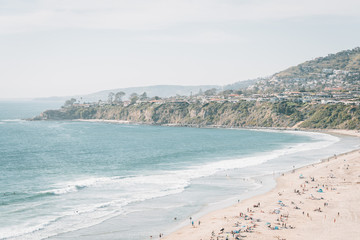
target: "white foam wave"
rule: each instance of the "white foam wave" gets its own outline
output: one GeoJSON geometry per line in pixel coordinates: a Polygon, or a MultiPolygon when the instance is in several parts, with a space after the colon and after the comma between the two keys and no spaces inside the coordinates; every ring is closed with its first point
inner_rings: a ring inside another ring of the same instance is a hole
{"type": "Polygon", "coordinates": [[[5,119],[0,121],[4,122],[26,122],[26,120],[20,119],[5,119]]]}
{"type": "Polygon", "coordinates": [[[210,176],[220,171],[223,171],[242,168],[261,164],[267,161],[289,154],[315,149],[320,149],[331,145],[340,140],[337,137],[325,134],[318,133],[296,132],[290,132],[294,134],[305,135],[312,137],[317,142],[301,143],[294,145],[287,146],[286,148],[281,149],[259,154],[255,156],[233,159],[224,160],[200,165],[202,166],[192,166],[186,169],[171,171],[165,171],[158,174],[148,175],[131,176],[125,177],[121,176],[109,177],[92,177],[75,181],[59,183],[52,189],[40,192],[43,193],[52,193],[58,195],[73,193],[88,187],[114,184],[126,186],[137,186],[142,184],[151,185],[155,185],[161,189],[173,190],[174,189],[183,189],[189,185],[191,180],[193,179],[210,176]]]}
{"type": "Polygon", "coordinates": [[[38,221],[43,223],[31,227],[19,226],[13,227],[6,229],[0,229],[0,239],[25,239],[41,239],[50,237],[65,232],[72,231],[92,226],[100,223],[110,218],[118,215],[124,212],[123,207],[131,203],[144,201],[150,199],[178,193],[183,191],[183,187],[171,185],[174,181],[170,182],[169,186],[163,182],[165,176],[155,177],[150,185],[160,184],[160,189],[149,188],[139,185],[139,183],[145,183],[151,179],[151,176],[140,176],[135,178],[121,179],[119,177],[111,178],[90,178],[88,181],[84,180],[78,181],[83,183],[86,182],[93,186],[104,184],[106,185],[110,184],[109,189],[121,183],[130,188],[141,186],[135,191],[131,192],[130,196],[119,198],[115,197],[115,200],[91,205],[90,204],[86,204],[74,206],[72,211],[65,212],[60,216],[52,218],[47,218],[37,219],[38,221]]]}
{"type": "Polygon", "coordinates": [[[51,189],[39,192],[40,193],[49,193],[57,195],[59,195],[76,192],[80,190],[97,184],[106,183],[112,180],[114,178],[104,177],[97,178],[93,177],[89,177],[91,178],[81,179],[76,181],[68,182],[64,182],[57,184],[51,189]]]}

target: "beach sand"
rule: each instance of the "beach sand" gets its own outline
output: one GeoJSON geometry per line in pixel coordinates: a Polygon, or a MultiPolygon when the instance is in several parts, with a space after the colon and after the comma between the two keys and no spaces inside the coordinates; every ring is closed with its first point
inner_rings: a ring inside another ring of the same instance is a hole
{"type": "MultiPolygon", "coordinates": [[[[227,208],[212,212],[198,219],[192,219],[194,226],[188,225],[175,232],[160,239],[173,240],[246,239],[360,239],[360,149],[337,156],[333,156],[319,163],[310,165],[284,174],[277,179],[277,186],[268,193],[247,199],[227,208]]],[[[331,133],[359,136],[357,131],[336,130],[331,133]]]]}
{"type": "Polygon", "coordinates": [[[99,119],[74,119],[73,121],[90,122],[97,122],[108,123],[123,124],[127,124],[131,123],[130,121],[120,120],[115,120],[99,119]]]}

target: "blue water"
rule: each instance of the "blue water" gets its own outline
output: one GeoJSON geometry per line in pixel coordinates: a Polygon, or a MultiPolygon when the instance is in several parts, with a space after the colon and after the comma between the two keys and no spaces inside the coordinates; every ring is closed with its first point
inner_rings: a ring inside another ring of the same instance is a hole
{"type": "MultiPolygon", "coordinates": [[[[104,233],[102,239],[141,239],[154,233],[154,229],[164,232],[159,225],[165,226],[174,215],[184,219],[195,211],[199,211],[212,202],[221,200],[234,194],[231,189],[236,186],[238,195],[255,187],[257,182],[247,182],[239,185],[236,181],[224,181],[226,173],[230,172],[240,179],[268,173],[294,165],[294,158],[289,155],[330,146],[338,142],[338,138],[325,135],[226,129],[208,129],[111,124],[105,123],[62,121],[25,121],[21,119],[32,117],[49,108],[57,108],[62,104],[55,102],[39,102],[0,102],[0,238],[21,239],[65,238],[72,231],[69,236],[86,239],[81,231],[98,232],[97,228],[105,229],[113,234],[104,233]],[[143,230],[135,236],[132,232],[140,226],[143,230]],[[112,229],[112,222],[118,222],[116,229],[112,229]],[[276,168],[277,162],[282,161],[281,167],[276,168]],[[150,223],[145,216],[153,218],[150,223]]],[[[315,161],[309,157],[306,161],[315,161]]]]}

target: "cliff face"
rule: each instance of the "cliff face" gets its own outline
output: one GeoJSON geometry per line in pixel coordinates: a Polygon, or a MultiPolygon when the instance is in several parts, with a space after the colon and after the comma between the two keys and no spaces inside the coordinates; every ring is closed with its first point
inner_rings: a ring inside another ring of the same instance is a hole
{"type": "Polygon", "coordinates": [[[73,107],[59,110],[49,110],[44,112],[33,120],[60,120],[83,119],[95,119],[122,120],[134,122],[161,125],[168,124],[172,124],[188,126],[204,126],[215,125],[227,127],[292,127],[297,123],[299,127],[314,128],[332,128],[359,129],[360,125],[360,111],[358,106],[332,105],[321,105],[299,104],[291,102],[270,103],[268,102],[263,103],[249,102],[241,101],[243,102],[233,103],[228,102],[222,103],[192,104],[184,103],[167,103],[159,105],[157,104],[145,103],[137,105],[123,106],[73,107]]]}

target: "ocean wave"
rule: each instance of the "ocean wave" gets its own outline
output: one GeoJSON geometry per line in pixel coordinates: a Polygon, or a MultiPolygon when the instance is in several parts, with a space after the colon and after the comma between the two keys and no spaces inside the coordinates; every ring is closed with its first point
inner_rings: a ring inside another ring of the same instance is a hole
{"type": "Polygon", "coordinates": [[[1,120],[1,122],[26,122],[26,120],[20,119],[5,119],[1,120]]]}
{"type": "Polygon", "coordinates": [[[8,192],[4,193],[0,193],[1,197],[0,200],[1,198],[0,206],[3,206],[10,205],[15,203],[26,202],[49,196],[55,195],[54,193],[48,192],[31,193],[27,192],[8,192]]]}
{"type": "MultiPolygon", "coordinates": [[[[305,133],[303,132],[298,134],[310,136],[315,141],[307,143],[301,143],[284,147],[284,148],[247,157],[223,160],[204,164],[191,166],[185,169],[158,172],[154,174],[131,176],[99,177],[91,177],[68,182],[58,183],[51,189],[40,192],[42,194],[50,194],[59,195],[68,194],[92,187],[104,187],[102,186],[128,189],[132,188],[146,192],[146,189],[153,189],[164,192],[170,193],[184,190],[191,182],[194,179],[211,176],[220,171],[224,171],[258,165],[285,155],[300,152],[324,148],[340,140],[338,138],[330,135],[318,133],[305,133]],[[139,189],[143,184],[144,188],[139,189]]],[[[143,200],[149,199],[145,196],[138,199],[143,200]]]]}
{"type": "MultiPolygon", "coordinates": [[[[125,213],[123,207],[136,202],[141,202],[147,200],[181,192],[182,188],[172,186],[169,188],[164,187],[160,189],[150,188],[145,191],[137,191],[131,193],[131,197],[121,198],[114,200],[96,204],[86,204],[74,206],[72,211],[65,212],[60,216],[50,218],[46,217],[41,219],[36,219],[41,223],[31,227],[19,226],[8,229],[0,229],[0,239],[42,239],[57,235],[61,233],[72,231],[92,226],[100,223],[108,219],[119,215],[120,214],[125,213]]],[[[124,185],[133,186],[137,185],[140,182],[146,181],[147,177],[135,177],[135,182],[127,179],[117,178],[112,179],[117,183],[122,182],[124,185]]],[[[91,179],[98,184],[101,181],[91,179]]],[[[101,178],[103,184],[105,179],[101,178]]],[[[159,182],[159,179],[153,182],[159,182]]]]}
{"type": "Polygon", "coordinates": [[[39,192],[41,194],[48,194],[61,195],[69,193],[77,192],[88,187],[103,183],[107,183],[112,181],[112,179],[116,179],[117,177],[113,178],[107,177],[101,177],[97,178],[93,177],[89,177],[91,178],[88,178],[77,180],[70,182],[64,182],[56,184],[52,189],[47,190],[39,192]]]}
{"type": "Polygon", "coordinates": [[[21,225],[14,226],[9,228],[0,228],[0,239],[8,240],[13,239],[11,240],[20,239],[18,240],[25,239],[42,239],[46,237],[41,237],[36,233],[44,229],[53,223],[57,222],[61,217],[55,218],[48,218],[50,217],[44,218],[44,217],[40,219],[37,219],[42,222],[30,227],[25,224],[21,226],[21,225]]]}

